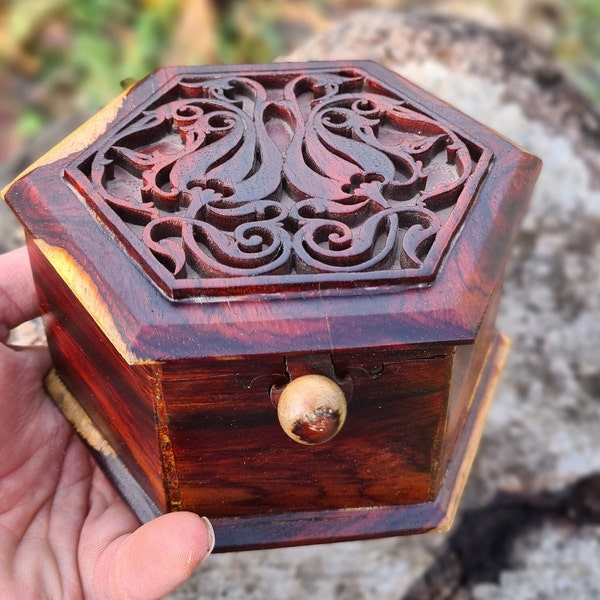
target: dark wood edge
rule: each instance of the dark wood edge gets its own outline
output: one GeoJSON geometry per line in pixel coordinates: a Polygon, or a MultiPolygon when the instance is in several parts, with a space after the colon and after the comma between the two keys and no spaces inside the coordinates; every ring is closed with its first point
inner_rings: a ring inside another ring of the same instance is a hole
{"type": "MultiPolygon", "coordinates": [[[[141,101],[187,70],[183,67],[159,69],[156,81],[145,79],[111,108],[92,118],[78,136],[44,159],[25,179],[19,179],[5,191],[7,199],[47,258],[101,328],[129,364],[192,357],[243,356],[256,353],[255,330],[265,331],[262,353],[320,352],[332,348],[344,350],[367,346],[402,347],[473,342],[486,313],[489,298],[503,276],[506,256],[540,167],[538,159],[516,147],[457,110],[423,92],[405,80],[374,63],[358,62],[354,65],[391,84],[405,86],[413,103],[430,102],[426,112],[443,121],[451,121],[453,129],[464,129],[493,154],[489,175],[485,177],[451,248],[446,253],[435,281],[423,286],[398,286],[388,284],[362,288],[359,276],[340,283],[357,287],[267,293],[176,302],[168,299],[114,241],[114,235],[86,209],[82,210],[80,198],[63,182],[61,172],[80,151],[94,143],[102,132],[118,126],[133,103],[141,101]],[[302,313],[307,335],[284,335],[302,313]],[[114,248],[111,259],[101,262],[90,248],[114,248]],[[368,315],[357,312],[355,298],[369,302],[368,315]],[[258,319],[268,304],[269,318],[258,319]],[[68,276],[73,270],[78,274],[70,280],[68,276]],[[90,296],[89,289],[100,291],[90,296]]],[[[289,64],[255,65],[252,69],[274,71],[291,68],[289,64]]],[[[347,63],[315,63],[324,68],[347,63]]]]}
{"type": "MultiPolygon", "coordinates": [[[[212,519],[216,535],[215,551],[219,552],[302,545],[394,536],[446,530],[451,526],[482,434],[488,410],[508,352],[509,340],[497,331],[481,372],[473,400],[462,431],[457,441],[438,496],[434,501],[423,504],[266,515],[251,517],[212,519]]],[[[135,513],[142,523],[160,515],[159,509],[145,493],[100,434],[86,414],[58,377],[55,371],[51,371],[46,378],[46,389],[89,448],[95,458],[135,513]]]]}
{"type": "Polygon", "coordinates": [[[51,369],[45,377],[44,384],[46,390],[65,417],[70,423],[100,466],[110,479],[128,504],[134,511],[141,523],[146,522],[160,515],[161,511],[134,478],[125,465],[118,457],[114,449],[108,444],[87,414],[59,377],[55,369],[51,369]]]}
{"type": "Polygon", "coordinates": [[[272,515],[232,519],[212,519],[216,537],[216,551],[246,550],[378,538],[448,530],[452,525],[483,431],[487,415],[510,345],[508,338],[496,331],[488,355],[480,374],[478,384],[462,431],[457,441],[438,496],[434,501],[422,504],[272,515]]]}

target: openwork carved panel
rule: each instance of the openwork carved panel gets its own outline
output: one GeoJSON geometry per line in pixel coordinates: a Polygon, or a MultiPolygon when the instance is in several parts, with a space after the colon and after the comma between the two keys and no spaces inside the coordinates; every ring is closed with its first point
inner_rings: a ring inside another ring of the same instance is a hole
{"type": "Polygon", "coordinates": [[[410,285],[432,281],[439,265],[471,203],[490,162],[491,153],[465,132],[456,130],[403,91],[402,83],[392,87],[359,68],[331,67],[278,70],[259,69],[220,73],[216,70],[189,69],[186,74],[175,77],[113,127],[66,169],[65,176],[99,217],[113,231],[155,283],[173,298],[254,292],[387,284],[410,285]]]}

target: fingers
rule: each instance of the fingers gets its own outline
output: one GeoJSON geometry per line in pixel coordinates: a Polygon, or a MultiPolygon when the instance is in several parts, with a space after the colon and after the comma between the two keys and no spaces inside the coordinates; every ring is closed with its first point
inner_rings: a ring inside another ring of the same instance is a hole
{"type": "Polygon", "coordinates": [[[37,409],[39,396],[43,394],[43,379],[51,366],[51,359],[47,348],[42,346],[27,348],[15,349],[0,344],[0,420],[5,423],[10,423],[11,427],[5,427],[3,433],[9,434],[22,421],[32,418],[31,411],[37,409]]]}
{"type": "Polygon", "coordinates": [[[131,534],[118,539],[107,549],[98,564],[95,578],[96,588],[93,598],[108,599],[119,598],[131,600],[145,600],[158,599],[172,591],[189,577],[202,560],[211,552],[214,545],[214,534],[209,521],[189,512],[176,512],[167,514],[147,523],[131,534]]]}
{"type": "Polygon", "coordinates": [[[39,311],[27,249],[23,247],[0,256],[0,342],[5,342],[11,329],[36,316],[39,311]]]}

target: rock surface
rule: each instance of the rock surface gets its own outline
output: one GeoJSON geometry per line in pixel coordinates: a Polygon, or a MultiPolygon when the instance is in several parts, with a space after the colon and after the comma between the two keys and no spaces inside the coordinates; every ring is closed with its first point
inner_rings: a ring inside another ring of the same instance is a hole
{"type": "Polygon", "coordinates": [[[513,35],[454,20],[426,15],[368,11],[354,15],[329,32],[314,39],[286,59],[372,59],[392,69],[541,157],[545,165],[508,270],[499,326],[512,339],[512,349],[454,529],[445,534],[212,556],[170,599],[223,598],[230,600],[313,598],[400,600],[464,599],[485,600],[564,598],[590,600],[600,597],[600,577],[597,573],[600,537],[600,393],[600,117],[590,104],[570,85],[550,58],[513,35]]]}
{"type": "Polygon", "coordinates": [[[511,569],[502,572],[498,583],[488,583],[476,585],[473,590],[473,600],[529,600],[546,598],[551,599],[588,600],[600,597],[600,578],[598,572],[598,556],[600,556],[600,528],[547,525],[527,533],[517,540],[513,551],[511,569]]]}

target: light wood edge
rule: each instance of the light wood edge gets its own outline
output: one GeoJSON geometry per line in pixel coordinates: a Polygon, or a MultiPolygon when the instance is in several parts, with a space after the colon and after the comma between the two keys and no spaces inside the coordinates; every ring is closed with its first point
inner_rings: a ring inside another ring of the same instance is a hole
{"type": "MultiPolygon", "coordinates": [[[[93,281],[69,254],[62,248],[49,244],[41,239],[37,238],[32,240],[55,269],[108,338],[128,364],[137,364],[141,362],[128,348],[97,288],[93,281]]],[[[129,91],[126,90],[105,107],[69,135],[60,143],[46,153],[17,176],[14,181],[8,184],[0,193],[4,197],[11,186],[18,180],[39,167],[50,165],[85,149],[103,135],[115,119],[129,91]]]]}
{"type": "MultiPolygon", "coordinates": [[[[496,331],[480,374],[469,413],[446,472],[438,500],[430,504],[434,519],[431,527],[414,529],[414,513],[422,509],[424,505],[411,505],[395,507],[404,515],[402,525],[391,530],[377,533],[367,529],[340,535],[339,531],[323,534],[327,541],[337,541],[418,533],[447,531],[452,526],[483,432],[487,416],[510,346],[509,338],[496,331]]],[[[150,499],[113,451],[106,453],[96,451],[91,447],[92,452],[140,520],[144,522],[162,513],[150,499]]],[[[273,515],[264,515],[258,518],[217,518],[212,521],[219,535],[230,528],[235,539],[235,530],[241,526],[248,530],[259,530],[273,519],[273,515]]],[[[306,536],[301,539],[290,538],[284,541],[278,538],[273,542],[262,540],[258,544],[217,542],[216,551],[226,551],[317,543],[323,540],[306,536]]],[[[335,531],[340,519],[344,522],[346,516],[353,520],[353,514],[358,512],[365,515],[381,510],[374,507],[367,509],[351,509],[319,512],[300,515],[303,522],[308,521],[312,524],[330,520],[335,531]]],[[[48,391],[60,408],[63,393],[68,400],[68,406],[78,403],[54,372],[50,372],[46,381],[48,391]]],[[[102,439],[101,448],[111,447],[102,439]]],[[[299,516],[292,515],[292,524],[299,516]]],[[[279,524],[280,528],[286,525],[284,521],[279,524]]],[[[89,444],[89,439],[83,438],[89,444]]]]}
{"type": "MultiPolygon", "coordinates": [[[[455,519],[459,504],[471,470],[482,437],[488,414],[497,387],[510,349],[510,339],[501,332],[496,331],[493,341],[489,349],[484,365],[479,374],[475,390],[475,395],[480,395],[481,400],[477,404],[468,436],[469,437],[465,452],[458,457],[461,461],[457,474],[449,494],[449,502],[443,518],[431,532],[444,532],[450,529],[455,519]]],[[[455,453],[452,458],[456,460],[459,453],[455,453]]],[[[475,408],[471,401],[471,411],[475,408]]]]}
{"type": "Polygon", "coordinates": [[[152,360],[143,360],[132,352],[116,324],[109,308],[105,302],[101,293],[96,284],[90,276],[65,249],[50,244],[39,238],[34,238],[29,241],[35,244],[82,306],[85,311],[94,321],[126,363],[130,365],[139,364],[153,364],[152,360]]]}
{"type": "Polygon", "coordinates": [[[62,381],[55,370],[51,369],[43,380],[47,392],[63,415],[75,430],[102,469],[128,505],[132,511],[141,523],[147,522],[159,516],[162,512],[133,476],[116,452],[93,423],[90,417],[62,381]]]}
{"type": "Polygon", "coordinates": [[[47,392],[68,421],[73,427],[77,433],[88,445],[91,449],[105,456],[117,457],[116,453],[93,423],[90,417],[67,388],[57,374],[55,369],[51,369],[46,376],[44,380],[44,384],[47,392]]]}

